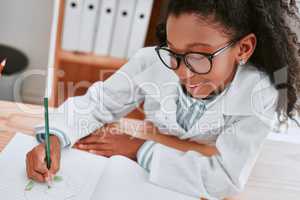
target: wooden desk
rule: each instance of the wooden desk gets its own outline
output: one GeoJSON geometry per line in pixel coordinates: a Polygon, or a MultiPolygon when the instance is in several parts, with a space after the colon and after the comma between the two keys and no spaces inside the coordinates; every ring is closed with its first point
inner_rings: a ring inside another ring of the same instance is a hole
{"type": "MultiPolygon", "coordinates": [[[[282,142],[278,142],[267,140],[264,146],[250,177],[245,190],[240,196],[232,199],[254,200],[255,199],[278,200],[286,199],[291,200],[298,200],[300,196],[300,145],[282,142]]],[[[33,126],[43,122],[43,108],[39,106],[26,105],[0,101],[0,152],[10,140],[14,136],[15,132],[23,132],[30,135],[33,135],[33,126]]]]}
{"type": "Polygon", "coordinates": [[[4,150],[3,149],[13,137],[16,132],[20,132],[32,135],[34,130],[33,127],[37,124],[43,123],[43,107],[25,104],[14,103],[10,102],[0,101],[0,151],[4,150]]]}

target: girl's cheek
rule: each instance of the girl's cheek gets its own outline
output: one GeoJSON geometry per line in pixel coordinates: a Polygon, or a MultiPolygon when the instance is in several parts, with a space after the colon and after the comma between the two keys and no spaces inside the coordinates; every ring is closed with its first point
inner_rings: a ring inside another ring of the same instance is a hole
{"type": "Polygon", "coordinates": [[[206,75],[206,79],[209,80],[208,85],[209,86],[211,87],[209,88],[219,88],[219,87],[222,83],[223,81],[224,73],[218,69],[219,70],[215,69],[211,69],[213,70],[208,74],[206,75]]]}
{"type": "Polygon", "coordinates": [[[231,77],[233,77],[233,73],[235,73],[235,67],[234,63],[233,63],[226,59],[223,59],[223,62],[216,62],[211,72],[211,78],[212,82],[213,82],[221,86],[224,85],[229,84],[227,83],[231,81],[231,77]]]}

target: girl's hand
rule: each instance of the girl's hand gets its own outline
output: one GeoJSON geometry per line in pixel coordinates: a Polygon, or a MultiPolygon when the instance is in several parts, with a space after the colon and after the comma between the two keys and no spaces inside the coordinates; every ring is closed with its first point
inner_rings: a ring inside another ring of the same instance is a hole
{"type": "Polygon", "coordinates": [[[52,136],[50,137],[51,143],[50,149],[51,155],[50,153],[51,159],[51,167],[49,171],[48,169],[45,162],[45,146],[44,144],[40,144],[35,147],[29,152],[27,153],[26,160],[26,169],[28,178],[39,182],[43,182],[51,180],[58,171],[60,166],[60,144],[59,140],[56,136],[52,136]]]}
{"type": "Polygon", "coordinates": [[[135,161],[136,161],[137,157],[137,153],[139,149],[145,141],[145,140],[134,138],[133,137],[119,132],[119,133],[99,132],[95,133],[94,133],[78,141],[74,146],[75,148],[99,155],[107,157],[110,157],[116,155],[120,155],[125,156],[135,161]]]}

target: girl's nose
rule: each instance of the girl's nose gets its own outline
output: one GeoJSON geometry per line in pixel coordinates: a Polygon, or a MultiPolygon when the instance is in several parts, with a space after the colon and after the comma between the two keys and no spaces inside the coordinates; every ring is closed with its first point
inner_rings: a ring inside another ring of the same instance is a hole
{"type": "Polygon", "coordinates": [[[188,79],[194,76],[194,73],[190,71],[183,61],[182,60],[179,67],[176,71],[176,73],[181,81],[182,80],[188,79]]]}

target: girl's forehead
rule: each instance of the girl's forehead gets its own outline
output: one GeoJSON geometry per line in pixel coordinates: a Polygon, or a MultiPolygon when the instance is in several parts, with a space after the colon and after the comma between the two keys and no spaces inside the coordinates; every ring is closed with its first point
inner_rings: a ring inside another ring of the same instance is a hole
{"type": "Polygon", "coordinates": [[[169,15],[167,22],[167,38],[169,42],[175,46],[181,46],[179,47],[187,46],[185,47],[192,46],[195,44],[201,44],[197,46],[199,46],[208,47],[214,47],[219,45],[229,40],[227,35],[225,35],[221,25],[212,22],[211,20],[207,21],[203,20],[198,16],[191,14],[184,14],[177,16],[169,15]],[[211,23],[208,22],[211,21],[211,23]]]}

